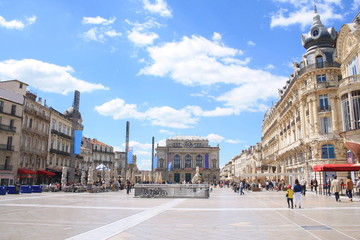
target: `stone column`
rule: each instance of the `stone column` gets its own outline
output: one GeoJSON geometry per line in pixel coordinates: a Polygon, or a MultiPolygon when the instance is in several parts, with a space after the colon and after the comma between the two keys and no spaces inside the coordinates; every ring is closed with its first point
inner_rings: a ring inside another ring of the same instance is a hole
{"type": "Polygon", "coordinates": [[[352,97],[351,92],[348,92],[349,110],[350,108],[350,121],[351,129],[356,129],[355,123],[356,124],[354,116],[353,108],[352,97]]]}
{"type": "Polygon", "coordinates": [[[309,99],[309,108],[310,124],[310,131],[308,132],[308,136],[309,135],[314,132],[314,114],[316,113],[313,113],[313,109],[312,104],[313,106],[313,100],[311,99],[309,99]]]}
{"type": "Polygon", "coordinates": [[[314,132],[317,133],[319,132],[318,119],[317,103],[316,100],[313,100],[312,103],[313,112],[312,115],[314,120],[313,125],[314,123],[314,132]]]}
{"type": "Polygon", "coordinates": [[[330,99],[331,107],[332,124],[332,132],[334,133],[338,132],[338,124],[337,111],[335,111],[336,107],[336,96],[332,96],[330,99]]]}

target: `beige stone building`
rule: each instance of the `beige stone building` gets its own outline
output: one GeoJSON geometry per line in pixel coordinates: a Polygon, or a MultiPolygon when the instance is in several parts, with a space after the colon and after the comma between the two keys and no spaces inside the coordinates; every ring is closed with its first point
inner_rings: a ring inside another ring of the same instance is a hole
{"type": "Polygon", "coordinates": [[[50,123],[49,146],[49,151],[47,165],[47,169],[55,173],[56,173],[56,177],[54,177],[53,181],[60,182],[61,178],[62,169],[69,166],[70,158],[70,150],[72,142],[72,138],[71,134],[72,126],[71,120],[63,114],[52,108],[50,108],[50,123]]]}
{"type": "Polygon", "coordinates": [[[250,146],[247,150],[243,150],[242,153],[236,156],[232,159],[233,171],[234,181],[238,182],[244,179],[248,182],[257,182],[258,180],[263,181],[264,177],[262,174],[265,171],[269,171],[269,167],[262,164],[261,159],[261,144],[259,143],[254,146],[250,146]]]}
{"type": "Polygon", "coordinates": [[[47,107],[43,105],[40,98],[37,100],[36,94],[27,91],[25,96],[21,138],[20,151],[19,174],[21,178],[21,183],[26,184],[35,184],[39,183],[39,176],[37,176],[37,170],[41,171],[46,169],[48,150],[49,131],[50,123],[50,111],[47,107]],[[33,174],[27,174],[26,171],[23,175],[23,170],[28,170],[36,172],[33,174]]]}
{"type": "Polygon", "coordinates": [[[346,147],[351,150],[352,154],[349,151],[347,156],[348,163],[360,163],[360,74],[360,14],[359,12],[352,22],[341,27],[337,40],[337,61],[341,63],[341,70],[342,78],[339,84],[338,95],[341,102],[342,125],[341,127],[342,135],[346,147]]]}
{"type": "Polygon", "coordinates": [[[172,138],[166,139],[166,146],[156,146],[156,152],[158,161],[156,165],[155,172],[161,172],[163,180],[170,182],[180,183],[185,181],[190,182],[195,174],[196,172],[196,168],[198,166],[204,182],[212,182],[219,181],[219,175],[220,171],[219,166],[219,155],[220,147],[218,146],[214,147],[210,146],[207,139],[194,136],[177,136],[172,138]]]}
{"type": "Polygon", "coordinates": [[[315,8],[313,23],[308,33],[302,35],[302,42],[306,51],[300,63],[294,63],[294,72],[283,88],[279,90],[280,100],[266,114],[263,122],[262,131],[263,164],[276,167],[276,171],[281,177],[292,183],[296,178],[300,179],[304,177],[308,183],[314,177],[313,166],[317,164],[346,163],[346,151],[342,140],[339,135],[342,129],[341,112],[341,102],[338,95],[339,83],[341,79],[340,63],[336,61],[336,50],[335,46],[337,34],[334,28],[327,28],[323,25],[315,8]]]}
{"type": "Polygon", "coordinates": [[[14,185],[18,175],[18,170],[20,155],[20,141],[22,125],[23,108],[24,100],[24,96],[26,93],[26,84],[17,80],[11,80],[9,81],[1,81],[0,84],[0,186],[5,185],[14,185]]]}

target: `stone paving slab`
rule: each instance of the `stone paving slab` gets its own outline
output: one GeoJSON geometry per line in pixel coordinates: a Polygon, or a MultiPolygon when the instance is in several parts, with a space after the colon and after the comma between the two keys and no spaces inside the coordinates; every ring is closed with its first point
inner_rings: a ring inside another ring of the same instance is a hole
{"type": "Polygon", "coordinates": [[[342,197],[342,202],[335,202],[334,196],[317,195],[311,192],[302,198],[302,209],[288,209],[284,192],[272,192],[268,191],[254,192],[246,192],[242,197],[227,188],[215,188],[209,199],[185,199],[133,198],[131,194],[127,195],[124,191],[100,193],[49,193],[10,195],[0,196],[0,239],[71,239],[75,240],[90,239],[132,240],[143,239],[235,239],[328,239],[360,239],[359,223],[360,211],[360,203],[358,199],[351,203],[346,197],[342,197]]]}

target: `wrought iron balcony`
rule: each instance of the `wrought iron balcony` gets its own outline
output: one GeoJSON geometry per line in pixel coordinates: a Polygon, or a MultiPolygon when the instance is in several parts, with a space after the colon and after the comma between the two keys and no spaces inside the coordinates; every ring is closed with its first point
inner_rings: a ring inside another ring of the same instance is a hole
{"type": "Polygon", "coordinates": [[[5,170],[12,171],[13,169],[13,165],[0,165],[0,170],[5,170]]]}
{"type": "Polygon", "coordinates": [[[10,151],[14,151],[14,146],[13,146],[6,144],[0,144],[0,150],[10,151]]]}
{"type": "Polygon", "coordinates": [[[299,70],[299,76],[300,76],[305,73],[316,69],[329,68],[340,68],[340,64],[336,62],[324,62],[322,63],[318,63],[312,64],[305,66],[299,70]]]}
{"type": "Polygon", "coordinates": [[[0,124],[0,130],[2,130],[12,132],[16,132],[16,127],[10,126],[11,125],[0,124]]]}

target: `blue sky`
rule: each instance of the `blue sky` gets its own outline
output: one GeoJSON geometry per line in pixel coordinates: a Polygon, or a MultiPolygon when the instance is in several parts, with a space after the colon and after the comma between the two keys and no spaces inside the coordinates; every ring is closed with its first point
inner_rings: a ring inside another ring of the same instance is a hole
{"type": "MultiPolygon", "coordinates": [[[[208,138],[212,146],[220,145],[220,167],[243,150],[261,141],[261,126],[265,110],[278,100],[277,89],[283,86],[289,75],[293,72],[292,62],[300,60],[305,51],[301,44],[301,34],[309,31],[313,15],[313,1],[302,0],[114,0],[0,0],[0,80],[18,79],[29,84],[31,90],[47,101],[48,105],[62,112],[72,105],[74,89],[81,92],[80,109],[83,118],[84,135],[113,146],[118,150],[124,150],[126,120],[130,122],[130,144],[138,158],[139,169],[151,169],[151,139],[155,136],[155,142],[163,145],[166,139],[178,135],[193,135],[208,138]]],[[[322,21],[328,27],[333,26],[338,31],[342,25],[351,21],[359,10],[360,0],[317,0],[316,5],[322,21]]]]}

